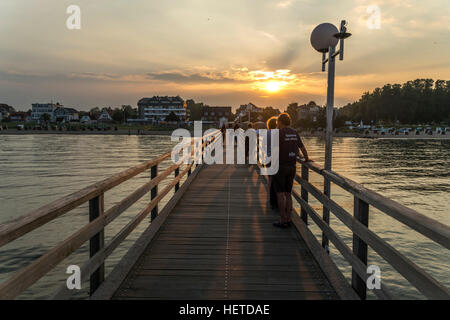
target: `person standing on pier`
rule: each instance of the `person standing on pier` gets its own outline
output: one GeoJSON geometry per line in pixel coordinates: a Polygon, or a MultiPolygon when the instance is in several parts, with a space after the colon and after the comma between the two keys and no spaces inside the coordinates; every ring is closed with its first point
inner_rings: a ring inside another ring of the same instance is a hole
{"type": "MultiPolygon", "coordinates": [[[[270,159],[271,155],[271,130],[273,130],[277,128],[277,117],[273,116],[267,120],[267,155],[270,159]]],[[[269,180],[269,200],[272,211],[278,209],[278,206],[276,193],[273,186],[273,177],[270,175],[268,176],[269,180]]],[[[270,167],[270,164],[267,164],[268,167],[270,167]]]]}
{"type": "Polygon", "coordinates": [[[288,113],[281,113],[278,118],[277,123],[279,131],[279,169],[273,178],[274,187],[277,197],[278,204],[280,211],[280,220],[272,224],[276,227],[285,228],[291,226],[292,198],[291,194],[296,171],[296,164],[300,149],[306,161],[309,161],[308,153],[303,143],[296,130],[290,127],[291,123],[291,119],[288,113]]]}
{"type": "MultiPolygon", "coordinates": [[[[249,147],[250,141],[249,137],[245,137],[245,163],[248,164],[249,164],[249,147]]],[[[250,121],[247,126],[247,130],[252,129],[253,127],[253,125],[250,121]]]]}
{"type": "Polygon", "coordinates": [[[226,138],[225,140],[226,134],[226,126],[224,122],[220,130],[222,135],[222,142],[224,146],[226,143],[226,138]]]}
{"type": "MultiPolygon", "coordinates": [[[[236,122],[235,121],[234,126],[233,128],[235,133],[236,133],[236,132],[240,127],[238,123],[236,122]]],[[[235,141],[234,142],[236,146],[238,142],[238,138],[237,135],[234,136],[235,141]]]]}

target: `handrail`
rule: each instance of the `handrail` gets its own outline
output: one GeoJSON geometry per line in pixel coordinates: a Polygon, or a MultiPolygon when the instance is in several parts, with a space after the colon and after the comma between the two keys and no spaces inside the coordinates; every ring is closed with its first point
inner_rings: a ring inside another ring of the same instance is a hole
{"type": "MultiPolygon", "coordinates": [[[[177,192],[181,180],[186,174],[190,175],[193,165],[199,166],[194,160],[196,148],[191,147],[201,138],[201,154],[205,153],[205,147],[212,143],[210,137],[216,135],[216,131],[202,137],[195,137],[190,141],[191,152],[185,157],[192,160],[180,174],[179,169],[183,162],[184,158],[169,167],[163,172],[152,177],[150,181],[138,188],[130,195],[97,217],[39,258],[17,272],[8,279],[0,284],[0,299],[10,299],[14,298],[46,274],[89,239],[93,240],[96,235],[102,233],[105,227],[138,200],[151,190],[157,187],[159,183],[175,171],[175,177],[160,193],[156,193],[148,205],[123,228],[113,238],[106,247],[102,244],[93,254],[91,249],[91,257],[83,266],[83,279],[90,277],[100,268],[104,269],[103,264],[105,260],[118,246],[173,188],[177,192]]],[[[171,151],[155,158],[128,169],[107,179],[100,181],[18,218],[0,225],[0,247],[20,237],[86,202],[93,201],[99,197],[103,197],[104,192],[150,168],[154,167],[171,156],[171,151]]]]}
{"type": "Polygon", "coordinates": [[[298,162],[325,177],[345,190],[395,219],[450,250],[450,227],[438,221],[428,217],[391,199],[385,197],[361,185],[356,182],[342,176],[333,171],[328,171],[320,167],[312,161],[306,162],[300,159],[298,162]]]}
{"type": "Polygon", "coordinates": [[[78,191],[61,198],[49,204],[43,206],[24,215],[0,225],[0,247],[12,241],[58,217],[68,212],[82,204],[111,189],[125,181],[137,175],[170,157],[170,151],[154,159],[150,160],[121,172],[78,191]]]}
{"type": "MultiPolygon", "coordinates": [[[[164,188],[164,190],[144,208],[124,227],[113,238],[106,246],[99,251],[81,267],[81,281],[87,280],[94,270],[96,270],[102,263],[118,246],[135,228],[150,212],[158,203],[181,179],[189,170],[193,166],[192,162],[180,175],[164,188]]],[[[64,298],[68,292],[66,285],[62,285],[55,296],[58,300],[64,298]]]]}
{"type": "MultiPolygon", "coordinates": [[[[337,249],[352,267],[352,285],[361,298],[365,299],[367,274],[363,267],[367,265],[367,246],[369,246],[392,266],[414,286],[427,297],[435,299],[450,299],[450,291],[419,267],[369,229],[367,223],[368,219],[369,205],[376,207],[381,211],[431,239],[449,250],[450,238],[450,227],[423,215],[412,209],[408,208],[332,171],[325,170],[311,161],[306,162],[299,159],[298,162],[302,164],[302,176],[296,174],[295,180],[301,185],[301,196],[297,191],[293,191],[294,199],[301,204],[302,212],[302,219],[306,223],[309,215],[326,237],[333,242],[337,249]],[[308,168],[323,176],[355,196],[355,215],[353,216],[311,184],[308,180],[308,168]],[[330,211],[353,232],[353,253],[329,225],[308,204],[308,194],[312,195],[326,208],[330,211]]],[[[382,299],[390,299],[391,295],[384,284],[380,290],[375,290],[375,294],[382,299]]]]}
{"type": "MultiPolygon", "coordinates": [[[[369,276],[366,271],[366,267],[351,250],[344,242],[334,230],[322,219],[306,201],[302,199],[300,195],[293,189],[293,197],[299,202],[301,206],[314,221],[322,231],[326,234],[328,239],[332,242],[342,255],[349,263],[355,270],[362,279],[366,280],[369,276]]],[[[383,282],[381,290],[375,290],[374,292],[379,298],[384,300],[388,299],[392,299],[391,295],[383,282]]]]}

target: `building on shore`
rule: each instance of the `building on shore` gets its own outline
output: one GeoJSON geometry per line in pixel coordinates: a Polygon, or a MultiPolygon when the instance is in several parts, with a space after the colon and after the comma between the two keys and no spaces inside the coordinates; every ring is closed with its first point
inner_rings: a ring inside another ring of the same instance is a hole
{"type": "Polygon", "coordinates": [[[298,106],[297,113],[297,120],[311,120],[312,122],[316,122],[320,111],[320,107],[315,104],[314,102],[310,102],[310,103],[298,106]]]}
{"type": "Polygon", "coordinates": [[[228,122],[231,118],[232,115],[231,106],[204,106],[202,109],[202,113],[201,120],[206,123],[212,123],[216,124],[221,127],[224,124],[228,123],[228,122]]]}
{"type": "Polygon", "coordinates": [[[55,121],[65,121],[63,122],[78,121],[79,119],[79,115],[78,111],[72,108],[67,108],[60,106],[55,109],[54,112],[55,121]]]}
{"type": "Polygon", "coordinates": [[[43,103],[45,104],[37,103],[33,103],[32,105],[32,109],[31,116],[32,120],[39,121],[44,114],[48,114],[51,122],[55,122],[56,120],[55,114],[55,110],[64,106],[58,103],[54,104],[55,103],[43,103]]]}
{"type": "Polygon", "coordinates": [[[264,109],[257,106],[250,102],[250,103],[242,105],[237,109],[236,114],[236,119],[238,122],[255,121],[260,121],[262,118],[262,113],[264,109]]]}
{"type": "Polygon", "coordinates": [[[0,104],[0,121],[1,121],[5,119],[9,119],[8,118],[10,114],[15,112],[15,109],[13,107],[6,104],[0,104]]]}
{"type": "Polygon", "coordinates": [[[80,123],[85,124],[89,124],[87,125],[91,124],[92,121],[90,116],[89,115],[85,115],[81,117],[80,122],[80,123]]]}
{"type": "Polygon", "coordinates": [[[179,121],[186,121],[187,114],[186,109],[186,105],[184,100],[178,96],[174,97],[162,96],[154,96],[151,98],[143,98],[139,100],[138,105],[139,115],[141,119],[150,120],[158,122],[161,121],[165,121],[166,119],[172,112],[178,117],[179,121]]]}
{"type": "Polygon", "coordinates": [[[9,120],[15,122],[28,122],[31,120],[30,115],[28,112],[13,112],[9,114],[9,120]]]}
{"type": "Polygon", "coordinates": [[[109,110],[107,108],[103,108],[102,112],[97,119],[97,122],[112,122],[112,120],[113,120],[109,110]]]}
{"type": "Polygon", "coordinates": [[[249,112],[252,113],[259,113],[263,112],[263,108],[258,107],[252,103],[250,101],[250,103],[242,105],[238,108],[236,114],[240,116],[241,117],[247,116],[249,112]]]}

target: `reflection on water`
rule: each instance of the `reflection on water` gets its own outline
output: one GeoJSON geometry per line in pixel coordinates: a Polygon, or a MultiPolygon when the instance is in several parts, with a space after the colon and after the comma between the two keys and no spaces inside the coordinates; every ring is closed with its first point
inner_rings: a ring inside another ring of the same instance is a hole
{"type": "MultiPolygon", "coordinates": [[[[0,139],[0,223],[7,221],[118,172],[170,150],[173,144],[168,136],[80,136],[36,135],[10,136],[2,135],[0,139]]],[[[333,152],[333,170],[382,194],[446,224],[450,224],[448,195],[450,190],[449,170],[450,140],[385,140],[346,138],[335,138],[333,152]]],[[[0,249],[0,282],[69,236],[88,222],[88,207],[84,205],[0,249]]],[[[387,216],[371,208],[369,227],[438,280],[450,287],[450,258],[447,251],[387,216]]],[[[82,264],[88,256],[88,246],[84,245],[51,272],[23,294],[20,298],[46,298],[66,280],[65,268],[71,264],[82,264]]],[[[373,251],[369,251],[369,263],[379,265],[382,272],[382,280],[399,298],[422,298],[418,293],[373,251]]],[[[105,207],[109,208],[149,180],[149,171],[105,193],[105,207]]],[[[148,195],[140,200],[106,228],[105,237],[108,242],[148,201],[148,195]]],[[[107,261],[105,269],[108,273],[148,224],[146,219],[114,253],[107,261]]],[[[304,140],[313,160],[323,163],[324,141],[317,138],[305,138],[304,140]]],[[[351,213],[353,209],[353,197],[338,187],[332,184],[332,198],[351,213]]],[[[331,222],[333,227],[351,248],[352,233],[332,215],[331,222]]],[[[349,278],[351,269],[332,245],[331,256],[349,278]]],[[[310,181],[322,189],[323,179],[318,175],[311,173],[310,181]]],[[[321,214],[321,205],[310,197],[311,205],[321,214]]],[[[312,222],[310,228],[320,239],[320,232],[312,222]]],[[[168,166],[170,162],[166,161],[160,165],[160,171],[168,166]]],[[[167,178],[162,185],[169,183],[167,178]]],[[[77,295],[83,296],[85,290],[77,295]]]]}

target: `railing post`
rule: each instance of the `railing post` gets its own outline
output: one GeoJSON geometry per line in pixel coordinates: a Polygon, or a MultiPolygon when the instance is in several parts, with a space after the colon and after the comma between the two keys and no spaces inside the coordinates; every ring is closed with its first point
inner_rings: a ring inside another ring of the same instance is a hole
{"type": "MultiPolygon", "coordinates": [[[[177,178],[179,174],[179,167],[175,169],[175,178],[177,178]]],[[[175,192],[177,192],[179,188],[179,184],[180,186],[179,181],[175,186],[175,192]]]]}
{"type": "MultiPolygon", "coordinates": [[[[151,179],[153,179],[157,177],[158,170],[158,166],[157,164],[151,167],[151,179]]],[[[158,187],[156,184],[151,190],[151,202],[155,197],[156,199],[158,191],[158,187]]],[[[157,217],[158,213],[158,205],[157,205],[152,209],[151,216],[151,221],[152,221],[157,217]]]]}
{"type": "MultiPolygon", "coordinates": [[[[330,181],[326,178],[324,178],[324,195],[329,198],[331,198],[331,185],[330,181]]],[[[322,217],[325,223],[329,225],[330,216],[330,212],[328,208],[324,205],[323,208],[323,215],[322,217]]],[[[328,253],[329,253],[329,241],[325,233],[323,231],[322,236],[322,247],[325,248],[328,253]]]]}
{"type": "MultiPolygon", "coordinates": [[[[305,164],[302,164],[301,170],[301,174],[302,180],[306,181],[307,183],[309,180],[309,171],[305,164]]],[[[308,219],[308,215],[306,211],[302,206],[301,211],[301,218],[307,226],[308,219]]],[[[308,193],[306,189],[302,186],[301,189],[301,198],[306,202],[308,202],[308,193]]]]}
{"type": "MultiPolygon", "coordinates": [[[[89,201],[89,220],[90,222],[98,218],[104,214],[104,193],[94,198],[89,201]]],[[[94,271],[90,277],[90,295],[92,295],[97,289],[104,280],[104,262],[98,269],[94,271]]],[[[93,236],[90,240],[90,259],[100,250],[104,247],[104,228],[102,230],[93,236]]]]}
{"type": "Polygon", "coordinates": [[[203,155],[205,150],[205,148],[207,145],[207,139],[206,137],[204,142],[202,137],[201,143],[202,147],[202,154],[201,152],[202,156],[202,160],[203,159],[203,155]]]}
{"type": "MultiPolygon", "coordinates": [[[[354,218],[367,227],[368,227],[369,213],[369,206],[367,203],[355,196],[354,199],[354,218]]],[[[364,241],[360,239],[357,235],[353,234],[353,253],[367,266],[367,251],[368,253],[367,245],[364,241]]],[[[352,268],[352,286],[361,299],[366,300],[366,281],[360,278],[352,268]]]]}
{"type": "Polygon", "coordinates": [[[259,139],[257,134],[256,145],[256,165],[258,165],[259,153],[260,152],[259,147],[259,139]]]}

